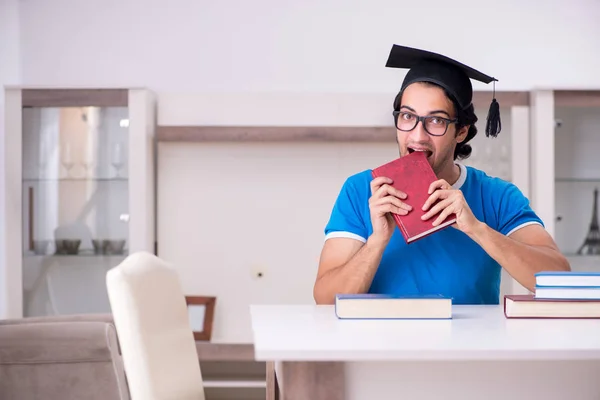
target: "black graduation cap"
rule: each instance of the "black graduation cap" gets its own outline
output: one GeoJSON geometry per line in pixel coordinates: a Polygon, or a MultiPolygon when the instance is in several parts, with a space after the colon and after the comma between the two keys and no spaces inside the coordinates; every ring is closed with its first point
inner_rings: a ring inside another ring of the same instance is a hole
{"type": "Polygon", "coordinates": [[[486,127],[486,136],[496,136],[501,130],[501,125],[499,105],[495,98],[495,85],[496,79],[446,56],[424,50],[397,45],[393,45],[385,67],[409,69],[402,84],[401,92],[409,85],[416,82],[430,82],[441,86],[449,92],[463,109],[471,105],[473,94],[470,78],[485,83],[494,82],[494,95],[488,115],[486,127]]]}

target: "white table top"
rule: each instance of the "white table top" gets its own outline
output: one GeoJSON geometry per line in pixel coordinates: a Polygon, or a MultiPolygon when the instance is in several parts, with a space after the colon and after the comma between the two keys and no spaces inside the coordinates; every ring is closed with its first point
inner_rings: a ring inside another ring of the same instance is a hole
{"type": "Polygon", "coordinates": [[[252,305],[250,308],[256,361],[373,361],[396,360],[433,360],[568,359],[600,359],[600,320],[516,319],[505,319],[502,306],[453,306],[453,320],[339,320],[335,315],[333,306],[299,305],[252,305]]]}

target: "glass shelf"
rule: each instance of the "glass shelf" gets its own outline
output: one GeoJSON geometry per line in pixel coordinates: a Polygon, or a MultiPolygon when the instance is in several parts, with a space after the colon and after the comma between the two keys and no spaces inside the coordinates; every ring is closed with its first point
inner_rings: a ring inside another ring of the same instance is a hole
{"type": "Polygon", "coordinates": [[[117,177],[119,178],[113,177],[115,178],[29,178],[23,179],[23,183],[46,182],[128,182],[128,178],[124,177],[117,177]]]}
{"type": "Polygon", "coordinates": [[[64,258],[85,257],[108,258],[124,258],[129,254],[126,248],[123,253],[119,254],[96,254],[91,250],[85,249],[76,254],[59,254],[55,253],[43,254],[37,254],[31,251],[27,251],[24,253],[24,257],[31,258],[64,258]]]}
{"type": "Polygon", "coordinates": [[[568,177],[557,177],[559,178],[555,178],[555,182],[574,183],[596,183],[600,185],[600,177],[596,178],[588,178],[568,177]]]}

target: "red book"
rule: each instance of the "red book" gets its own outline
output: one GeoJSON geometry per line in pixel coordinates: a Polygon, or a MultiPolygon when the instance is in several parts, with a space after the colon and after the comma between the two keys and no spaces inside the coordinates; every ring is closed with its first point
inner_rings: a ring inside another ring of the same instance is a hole
{"type": "Polygon", "coordinates": [[[456,221],[456,216],[452,214],[438,226],[432,226],[438,215],[433,216],[427,220],[420,219],[428,211],[423,211],[422,207],[429,197],[428,191],[430,184],[438,179],[423,152],[414,152],[371,170],[374,178],[383,176],[394,180],[391,186],[407,194],[406,199],[400,199],[413,208],[407,215],[392,214],[405,240],[408,244],[449,226],[456,221]]]}
{"type": "Polygon", "coordinates": [[[536,298],[534,294],[504,295],[504,313],[506,318],[529,318],[534,319],[538,318],[559,319],[596,319],[600,318],[600,300],[594,299],[556,299],[536,298]]]}

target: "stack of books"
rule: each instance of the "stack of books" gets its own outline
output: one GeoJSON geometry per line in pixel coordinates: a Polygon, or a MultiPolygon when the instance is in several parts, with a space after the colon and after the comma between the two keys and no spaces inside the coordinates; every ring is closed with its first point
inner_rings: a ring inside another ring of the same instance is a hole
{"type": "Polygon", "coordinates": [[[536,286],[534,294],[524,295],[506,295],[504,299],[504,313],[507,318],[600,318],[600,272],[584,272],[558,271],[556,272],[543,272],[536,274],[536,286]]]}

